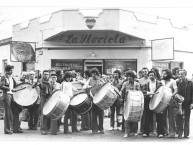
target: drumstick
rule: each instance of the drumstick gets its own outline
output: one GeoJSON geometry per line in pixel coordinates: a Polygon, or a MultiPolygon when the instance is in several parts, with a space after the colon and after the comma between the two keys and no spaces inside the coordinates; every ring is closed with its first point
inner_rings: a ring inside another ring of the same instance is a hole
{"type": "Polygon", "coordinates": [[[21,88],[17,90],[13,91],[15,92],[20,91],[26,88],[27,87],[22,87],[24,88],[21,88]]]}

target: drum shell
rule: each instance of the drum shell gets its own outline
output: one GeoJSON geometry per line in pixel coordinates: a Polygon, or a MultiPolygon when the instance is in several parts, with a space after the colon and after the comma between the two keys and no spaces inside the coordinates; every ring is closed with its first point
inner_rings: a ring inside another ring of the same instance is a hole
{"type": "MultiPolygon", "coordinates": [[[[50,102],[50,98],[53,97],[54,97],[54,93],[58,91],[60,90],[56,90],[56,91],[55,90],[45,104],[43,110],[43,114],[52,119],[53,120],[57,120],[61,118],[64,114],[68,108],[69,106],[70,101],[70,97],[68,96],[69,97],[65,98],[65,102],[63,99],[58,99],[55,105],[51,110],[50,112],[46,114],[45,111],[45,107],[48,102],[49,100],[50,102]]],[[[62,93],[61,90],[60,92],[62,93]]]]}
{"type": "Polygon", "coordinates": [[[129,121],[138,122],[140,121],[143,113],[144,107],[144,97],[142,92],[141,91],[137,91],[129,90],[129,92],[127,94],[126,99],[124,105],[124,119],[129,121]]]}
{"type": "Polygon", "coordinates": [[[99,107],[100,109],[105,110],[109,108],[113,105],[117,98],[117,94],[114,90],[114,87],[108,83],[109,84],[105,84],[105,85],[109,85],[108,89],[101,100],[98,102],[95,101],[96,98],[99,91],[102,91],[100,90],[98,91],[94,97],[93,102],[93,103],[99,107]]]}
{"type": "MultiPolygon", "coordinates": [[[[77,113],[75,114],[79,114],[82,115],[88,112],[88,110],[89,112],[92,106],[92,100],[87,94],[87,97],[84,101],[77,105],[71,105],[70,103],[70,106],[72,109],[73,110],[77,113]]],[[[75,96],[79,95],[81,94],[77,94],[73,97],[77,97],[75,96]]]]}
{"type": "Polygon", "coordinates": [[[153,109],[151,105],[153,97],[155,97],[158,95],[154,95],[151,100],[149,106],[150,110],[152,110],[157,113],[162,113],[167,107],[168,106],[171,99],[172,94],[171,89],[163,86],[162,86],[155,92],[159,92],[159,90],[163,89],[164,92],[160,95],[163,95],[158,97],[161,97],[161,99],[158,105],[154,108],[153,109]]]}

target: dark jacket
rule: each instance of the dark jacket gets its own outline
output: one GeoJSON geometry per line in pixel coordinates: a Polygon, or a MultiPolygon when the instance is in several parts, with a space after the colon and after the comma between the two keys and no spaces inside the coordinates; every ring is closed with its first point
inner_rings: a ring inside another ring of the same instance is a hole
{"type": "Polygon", "coordinates": [[[184,103],[189,105],[193,103],[193,82],[190,80],[188,79],[184,82],[181,81],[178,86],[178,94],[184,97],[184,103]]]}

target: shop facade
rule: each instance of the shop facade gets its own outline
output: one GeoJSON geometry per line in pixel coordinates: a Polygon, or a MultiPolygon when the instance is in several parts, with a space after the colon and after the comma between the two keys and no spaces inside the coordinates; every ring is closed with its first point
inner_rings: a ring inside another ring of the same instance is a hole
{"type": "Polygon", "coordinates": [[[74,70],[78,72],[82,72],[86,69],[89,69],[96,66],[102,74],[111,74],[115,69],[119,69],[122,71],[127,68],[131,68],[137,72],[144,67],[160,67],[160,71],[163,68],[171,68],[175,66],[179,66],[186,69],[187,67],[192,73],[193,70],[189,68],[190,63],[185,59],[192,58],[193,54],[190,50],[184,50],[176,44],[174,51],[175,56],[173,60],[152,61],[151,56],[151,40],[161,38],[167,38],[172,37],[175,39],[175,43],[179,44],[180,42],[179,35],[188,33],[186,30],[178,29],[171,27],[171,23],[160,19],[155,23],[151,23],[145,20],[141,21],[135,14],[124,10],[116,9],[103,9],[93,14],[77,9],[72,10],[62,10],[43,17],[30,20],[28,25],[25,27],[19,24],[13,26],[13,34],[12,41],[31,42],[36,43],[36,60],[34,64],[34,69],[43,71],[45,69],[53,69],[74,70]],[[180,57],[183,53],[186,58],[180,57]],[[163,31],[164,28],[167,31],[163,31]]]}

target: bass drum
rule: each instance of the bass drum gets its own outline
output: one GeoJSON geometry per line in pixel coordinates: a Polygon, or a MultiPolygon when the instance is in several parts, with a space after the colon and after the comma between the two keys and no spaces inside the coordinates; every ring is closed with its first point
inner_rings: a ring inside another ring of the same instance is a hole
{"type": "Polygon", "coordinates": [[[68,108],[70,101],[70,97],[62,92],[63,91],[57,90],[53,92],[48,100],[45,104],[43,108],[43,114],[54,120],[57,120],[62,117],[68,108]]]}
{"type": "Polygon", "coordinates": [[[129,121],[138,122],[140,121],[143,113],[144,107],[144,97],[142,92],[141,91],[129,90],[126,96],[126,99],[124,105],[124,119],[129,121]]]}
{"type": "Polygon", "coordinates": [[[170,100],[171,100],[172,92],[170,88],[164,86],[161,86],[154,92],[158,94],[153,95],[150,101],[149,107],[151,111],[152,110],[157,113],[162,113],[166,108],[169,104],[170,100]]]}
{"type": "Polygon", "coordinates": [[[93,103],[97,105],[100,109],[105,110],[111,107],[116,100],[118,96],[116,92],[115,91],[114,86],[113,86],[109,83],[107,83],[103,85],[95,95],[93,99],[93,103]]]}
{"type": "Polygon", "coordinates": [[[92,101],[91,97],[89,97],[85,91],[80,91],[74,95],[70,102],[70,105],[71,107],[76,113],[81,115],[86,113],[91,109],[92,105],[92,101]]]}
{"type": "Polygon", "coordinates": [[[27,106],[33,105],[37,100],[39,96],[39,94],[37,88],[32,88],[32,85],[29,83],[22,83],[18,85],[14,88],[14,89],[18,90],[15,92],[13,92],[13,98],[14,100],[18,105],[26,107],[27,106]]]}

